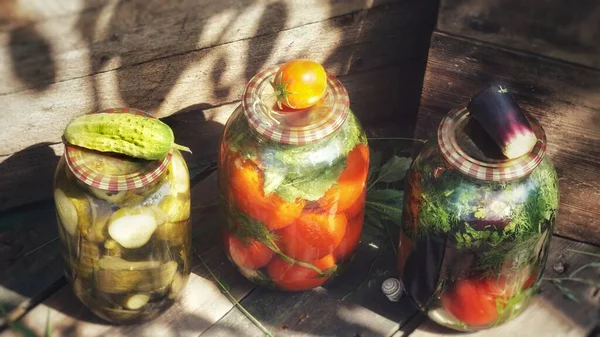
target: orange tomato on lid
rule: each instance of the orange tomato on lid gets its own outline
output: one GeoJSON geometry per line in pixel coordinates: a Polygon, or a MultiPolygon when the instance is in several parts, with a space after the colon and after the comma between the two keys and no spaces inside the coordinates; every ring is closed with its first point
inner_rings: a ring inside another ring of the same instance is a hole
{"type": "Polygon", "coordinates": [[[277,99],[277,105],[281,110],[283,105],[293,109],[305,109],[315,104],[322,98],[325,93],[327,85],[327,76],[324,69],[319,63],[309,60],[293,60],[282,65],[275,75],[274,81],[272,83],[277,99]]]}

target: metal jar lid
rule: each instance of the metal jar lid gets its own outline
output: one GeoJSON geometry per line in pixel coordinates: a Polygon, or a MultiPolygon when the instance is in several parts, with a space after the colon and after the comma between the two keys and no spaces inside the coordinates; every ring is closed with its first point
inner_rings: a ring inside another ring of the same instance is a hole
{"type": "Polygon", "coordinates": [[[529,121],[537,138],[537,142],[533,148],[529,153],[514,159],[481,157],[477,157],[465,146],[461,142],[458,135],[465,127],[471,119],[469,111],[464,107],[460,107],[449,112],[440,123],[438,130],[437,136],[439,147],[444,158],[452,167],[469,176],[476,179],[486,181],[508,181],[517,179],[528,175],[531,171],[537,167],[544,157],[546,148],[546,136],[542,127],[538,121],[532,117],[528,116],[529,121]]]}
{"type": "Polygon", "coordinates": [[[347,92],[339,80],[333,76],[328,75],[326,94],[317,104],[307,109],[290,112],[280,112],[275,109],[276,98],[271,83],[280,66],[272,66],[258,73],[248,83],[243,94],[242,105],[244,113],[250,125],[261,135],[271,140],[281,143],[299,145],[310,143],[328,136],[337,130],[345,121],[349,112],[349,100],[347,92]]]}
{"type": "MultiPolygon", "coordinates": [[[[123,191],[143,187],[157,179],[165,170],[171,159],[173,153],[169,153],[163,160],[146,160],[109,153],[90,150],[70,144],[65,141],[65,157],[67,166],[78,180],[87,185],[100,189],[110,191],[123,191]]],[[[128,113],[153,117],[140,110],[128,108],[114,108],[96,112],[97,113],[128,113]]]]}

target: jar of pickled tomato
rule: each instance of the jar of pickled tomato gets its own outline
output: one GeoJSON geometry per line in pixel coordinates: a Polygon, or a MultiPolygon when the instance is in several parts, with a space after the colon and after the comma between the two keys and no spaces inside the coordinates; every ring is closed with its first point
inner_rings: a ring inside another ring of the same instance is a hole
{"type": "MultiPolygon", "coordinates": [[[[190,271],[190,260],[191,246],[189,173],[185,162],[179,151],[174,149],[162,160],[149,161],[115,154],[84,149],[65,142],[65,152],[57,167],[54,180],[54,193],[60,238],[62,242],[62,254],[66,267],[66,276],[76,295],[93,313],[106,320],[118,323],[151,319],[168,307],[178,298],[187,282],[190,271]]],[[[101,112],[145,114],[141,111],[132,109],[109,109],[101,112]]]]}
{"type": "Polygon", "coordinates": [[[325,93],[319,101],[306,109],[282,109],[277,106],[272,83],[279,67],[271,67],[259,73],[247,84],[242,101],[227,122],[220,146],[218,175],[226,219],[222,232],[226,251],[230,259],[244,276],[258,284],[288,291],[300,291],[320,286],[335,275],[352,256],[360,240],[363,224],[366,184],[369,162],[369,153],[366,136],[357,119],[350,110],[348,95],[343,85],[333,76],[327,75],[325,93]]]}
{"type": "Polygon", "coordinates": [[[521,313],[539,288],[558,209],[558,181],[554,167],[546,154],[546,135],[541,125],[532,117],[528,118],[537,141],[529,153],[513,159],[507,159],[492,147],[488,148],[480,145],[494,143],[472,118],[468,109],[462,107],[451,111],[441,122],[436,137],[428,141],[413,163],[408,174],[398,255],[400,275],[407,293],[417,307],[425,311],[434,322],[457,330],[470,331],[488,328],[502,323],[521,313]]]}

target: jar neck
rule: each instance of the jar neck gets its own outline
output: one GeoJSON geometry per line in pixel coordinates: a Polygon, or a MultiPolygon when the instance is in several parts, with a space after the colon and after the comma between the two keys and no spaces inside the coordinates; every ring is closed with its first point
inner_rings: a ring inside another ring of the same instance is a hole
{"type": "Polygon", "coordinates": [[[279,108],[276,103],[277,98],[272,85],[278,66],[268,68],[254,76],[246,86],[242,102],[243,111],[251,127],[259,134],[270,140],[285,144],[300,145],[311,143],[327,137],[337,130],[345,121],[349,112],[349,101],[347,93],[343,85],[335,77],[328,75],[326,92],[322,99],[312,106],[306,109],[299,110],[279,108]]]}
{"type": "Polygon", "coordinates": [[[462,107],[450,111],[441,122],[437,134],[438,145],[443,157],[449,166],[470,177],[481,181],[504,182],[516,180],[529,175],[540,163],[545,156],[546,144],[546,138],[544,130],[536,119],[528,117],[538,141],[530,153],[514,159],[488,157],[484,155],[476,156],[472,147],[466,146],[462,139],[465,135],[465,128],[471,117],[469,112],[466,108],[462,107]]]}

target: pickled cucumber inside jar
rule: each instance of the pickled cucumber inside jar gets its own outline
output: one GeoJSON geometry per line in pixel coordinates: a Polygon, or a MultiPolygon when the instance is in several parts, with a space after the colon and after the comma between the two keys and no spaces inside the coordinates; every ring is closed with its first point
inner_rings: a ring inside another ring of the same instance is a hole
{"type": "Polygon", "coordinates": [[[190,218],[190,199],[188,195],[179,195],[176,197],[172,195],[168,195],[159,203],[158,207],[166,213],[168,222],[178,222],[186,220],[190,218]]]}
{"type": "Polygon", "coordinates": [[[155,232],[155,236],[157,240],[163,240],[177,245],[184,244],[188,240],[190,228],[189,220],[183,220],[185,221],[172,222],[168,222],[158,226],[155,232]]]}
{"type": "Polygon", "coordinates": [[[147,261],[135,262],[113,257],[105,256],[99,260],[99,269],[95,274],[95,279],[98,290],[108,293],[113,293],[115,294],[133,292],[146,292],[159,291],[170,286],[173,281],[178,266],[175,261],[171,261],[163,263],[156,261],[147,261]]]}
{"type": "Polygon", "coordinates": [[[176,299],[180,295],[188,281],[189,277],[189,275],[185,275],[179,272],[177,272],[170,287],[169,296],[170,299],[176,299]]]}
{"type": "Polygon", "coordinates": [[[179,151],[175,150],[172,157],[171,162],[169,166],[169,173],[167,177],[171,184],[172,193],[177,194],[181,193],[184,194],[189,192],[190,186],[189,175],[186,163],[179,151]]]}
{"type": "Polygon", "coordinates": [[[139,248],[148,243],[158,225],[155,212],[149,207],[135,207],[131,208],[124,208],[120,209],[113,214],[109,220],[108,231],[110,237],[123,247],[128,249],[139,248]]]}
{"type": "Polygon", "coordinates": [[[82,193],[73,188],[62,187],[57,187],[54,191],[54,198],[57,212],[60,222],[67,232],[69,234],[73,236],[77,235],[77,227],[86,228],[88,227],[92,216],[88,198],[82,193]]]}
{"type": "Polygon", "coordinates": [[[95,243],[84,239],[80,239],[79,244],[79,249],[76,255],[71,255],[70,258],[69,264],[72,269],[72,273],[77,277],[90,278],[93,274],[95,269],[98,268],[98,261],[100,258],[101,254],[99,246],[95,243]]]}
{"type": "Polygon", "coordinates": [[[91,198],[88,198],[91,212],[91,217],[88,228],[82,228],[82,232],[85,238],[96,243],[102,243],[108,239],[108,221],[112,214],[112,210],[110,204],[103,200],[91,198]]]}

